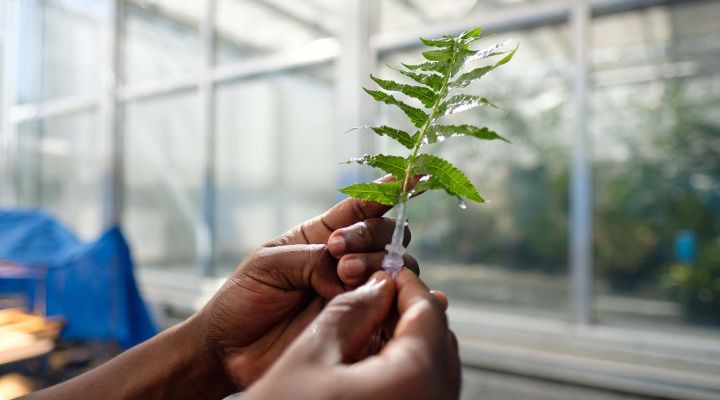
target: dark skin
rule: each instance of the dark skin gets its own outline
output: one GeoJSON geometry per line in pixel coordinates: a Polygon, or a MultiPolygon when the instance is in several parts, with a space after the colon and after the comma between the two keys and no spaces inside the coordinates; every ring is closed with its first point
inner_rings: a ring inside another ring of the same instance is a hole
{"type": "Polygon", "coordinates": [[[356,290],[336,296],[292,344],[286,352],[260,380],[248,390],[244,398],[251,400],[270,399],[346,399],[350,400],[373,399],[455,399],[459,396],[460,380],[460,364],[457,355],[457,343],[452,333],[448,330],[444,304],[430,292],[415,274],[404,268],[394,281],[385,271],[376,272],[368,282],[356,290]],[[398,313],[398,321],[391,338],[378,354],[365,356],[365,350],[375,331],[384,325],[394,312],[398,313]]]}
{"type": "MultiPolygon", "coordinates": [[[[94,370],[56,386],[31,394],[31,399],[62,398],[90,399],[167,398],[218,399],[248,387],[264,375],[305,328],[315,320],[329,301],[366,281],[371,274],[379,269],[384,247],[390,239],[395,221],[381,217],[389,208],[376,203],[347,199],[321,215],[304,223],[262,246],[246,258],[206,306],[186,321],[133,348],[94,370]]],[[[417,262],[408,255],[405,260],[408,268],[418,272],[417,262]]],[[[437,294],[440,299],[446,301],[443,295],[437,294]]],[[[444,324],[437,329],[447,330],[444,324]]]]}

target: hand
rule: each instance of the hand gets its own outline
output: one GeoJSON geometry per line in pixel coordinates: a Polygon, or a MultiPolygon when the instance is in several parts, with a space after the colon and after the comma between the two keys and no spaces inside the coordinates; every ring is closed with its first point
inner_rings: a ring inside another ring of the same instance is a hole
{"type": "MultiPolygon", "coordinates": [[[[274,362],[305,327],[315,318],[330,299],[363,282],[375,271],[379,269],[385,246],[390,241],[395,220],[379,217],[390,208],[376,203],[347,199],[320,216],[302,224],[276,239],[265,244],[245,259],[208,304],[194,318],[200,332],[204,332],[207,352],[224,370],[234,385],[243,389],[261,376],[274,362]],[[325,245],[331,237],[330,245],[325,245]]],[[[408,256],[405,264],[417,271],[417,262],[408,256]]],[[[409,242],[409,231],[405,232],[409,242]]]]}
{"type": "MultiPolygon", "coordinates": [[[[379,204],[348,199],[340,203],[324,214],[301,225],[262,247],[244,260],[223,287],[203,309],[192,317],[88,372],[60,384],[32,394],[32,399],[54,399],[61,398],[84,399],[168,398],[179,399],[206,399],[223,398],[258,379],[296,337],[319,313],[326,302],[349,287],[356,286],[379,267],[385,245],[390,239],[394,221],[380,217],[390,208],[379,204]],[[324,245],[332,235],[334,239],[329,246],[324,245]],[[352,259],[363,261],[353,265],[352,259]]],[[[417,271],[417,263],[411,258],[406,258],[406,264],[417,271]]]]}
{"type": "Polygon", "coordinates": [[[443,303],[434,297],[414,274],[404,269],[393,282],[385,272],[377,272],[367,283],[356,290],[339,296],[329,303],[321,313],[268,372],[244,394],[247,399],[279,399],[302,398],[325,399],[372,399],[377,398],[400,399],[455,399],[459,396],[460,378],[460,366],[457,345],[454,335],[448,330],[443,303]],[[396,292],[399,319],[391,339],[378,354],[353,363],[366,349],[374,333],[386,320],[391,311],[396,292]]]}

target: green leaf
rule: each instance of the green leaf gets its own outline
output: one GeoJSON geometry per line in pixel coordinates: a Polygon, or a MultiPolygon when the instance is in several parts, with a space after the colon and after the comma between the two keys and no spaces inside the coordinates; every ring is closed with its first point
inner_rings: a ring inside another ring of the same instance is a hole
{"type": "Polygon", "coordinates": [[[519,47],[519,43],[518,43],[515,48],[511,51],[503,58],[494,65],[494,68],[496,68],[507,63],[512,60],[512,59],[519,47]]]}
{"type": "Polygon", "coordinates": [[[481,128],[471,125],[464,124],[462,125],[433,125],[427,130],[426,141],[428,143],[434,143],[451,137],[462,136],[469,136],[484,140],[501,140],[510,143],[508,140],[501,136],[496,132],[486,127],[481,128]]]}
{"type": "Polygon", "coordinates": [[[400,73],[412,79],[417,82],[425,85],[437,92],[442,88],[443,84],[443,76],[433,73],[419,73],[411,71],[396,69],[400,73]]]}
{"type": "Polygon", "coordinates": [[[413,148],[416,142],[407,132],[384,125],[383,126],[373,127],[368,128],[372,130],[377,134],[383,136],[387,136],[395,140],[405,147],[409,149],[413,148]]]}
{"type": "Polygon", "coordinates": [[[479,67],[461,75],[454,81],[449,83],[448,86],[452,88],[455,87],[463,88],[467,86],[474,81],[482,77],[489,72],[509,62],[513,57],[519,46],[519,45],[512,50],[506,53],[507,55],[493,65],[487,66],[479,67]]]}
{"type": "Polygon", "coordinates": [[[462,40],[474,39],[478,39],[482,37],[482,29],[479,27],[472,29],[464,32],[459,35],[459,38],[462,40]]]}
{"type": "Polygon", "coordinates": [[[374,201],[381,204],[388,205],[394,205],[398,203],[402,189],[402,181],[392,181],[394,182],[374,183],[364,183],[354,184],[338,190],[338,191],[351,197],[364,200],[374,201]]]}
{"type": "Polygon", "coordinates": [[[377,154],[379,155],[366,155],[360,158],[353,158],[345,163],[354,163],[365,164],[375,168],[378,168],[387,173],[391,174],[398,179],[402,179],[405,173],[406,159],[400,156],[377,154]]]}
{"type": "Polygon", "coordinates": [[[377,83],[383,89],[391,91],[397,91],[403,93],[408,96],[419,100],[425,107],[430,108],[434,105],[437,97],[433,91],[425,87],[402,84],[393,81],[380,79],[370,74],[371,79],[377,83]]]}
{"type": "Polygon", "coordinates": [[[447,62],[451,60],[456,51],[454,45],[451,47],[439,50],[431,50],[422,52],[423,57],[429,61],[442,62],[447,62]]]}
{"type": "Polygon", "coordinates": [[[381,91],[370,90],[366,88],[362,88],[376,100],[389,105],[394,105],[401,109],[408,117],[415,126],[419,128],[424,125],[428,118],[428,116],[420,109],[410,106],[388,94],[381,91]]]}
{"type": "Polygon", "coordinates": [[[435,62],[430,61],[417,64],[411,64],[401,63],[404,67],[412,71],[418,71],[416,70],[425,71],[431,71],[438,72],[442,74],[446,73],[449,64],[442,62],[435,62]]]}
{"type": "Polygon", "coordinates": [[[449,194],[459,196],[481,203],[486,201],[480,195],[464,173],[455,167],[448,161],[433,155],[427,154],[421,154],[416,158],[413,173],[418,175],[421,174],[430,174],[449,194]]]}
{"type": "Polygon", "coordinates": [[[486,74],[494,69],[494,66],[484,66],[472,70],[472,71],[462,74],[455,80],[449,83],[448,86],[452,88],[463,88],[467,86],[474,81],[482,77],[486,74]]]}
{"type": "Polygon", "coordinates": [[[507,41],[502,43],[498,43],[484,50],[478,51],[476,53],[473,57],[466,61],[475,61],[495,56],[501,54],[506,54],[506,52],[498,52],[497,50],[507,45],[511,41],[507,41]]]}
{"type": "Polygon", "coordinates": [[[440,38],[434,39],[420,38],[420,41],[425,45],[431,47],[437,47],[446,48],[454,44],[455,42],[454,38],[446,36],[440,38]]]}
{"type": "Polygon", "coordinates": [[[415,184],[410,194],[414,196],[426,191],[433,190],[443,189],[443,187],[440,183],[437,178],[427,175],[415,184]]]}
{"type": "Polygon", "coordinates": [[[440,107],[436,115],[439,117],[460,113],[466,111],[482,106],[489,105],[496,108],[498,108],[485,98],[477,96],[464,94],[459,94],[451,97],[439,106],[440,107]]]}
{"type": "Polygon", "coordinates": [[[458,50],[454,58],[454,61],[450,70],[451,74],[451,77],[456,75],[463,67],[469,59],[473,58],[478,51],[472,50],[466,47],[458,50]]]}

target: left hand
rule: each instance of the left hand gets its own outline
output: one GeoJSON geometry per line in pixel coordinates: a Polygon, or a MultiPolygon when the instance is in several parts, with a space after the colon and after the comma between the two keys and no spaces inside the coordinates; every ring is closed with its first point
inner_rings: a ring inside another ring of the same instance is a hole
{"type": "MultiPolygon", "coordinates": [[[[327,302],[337,295],[364,282],[372,273],[380,268],[385,246],[390,240],[395,220],[380,217],[390,208],[373,202],[346,199],[323,214],[302,224],[276,239],[265,244],[246,258],[211,300],[194,318],[200,332],[204,332],[207,352],[224,371],[234,385],[242,389],[257,380],[274,362],[297,336],[319,313],[327,302]]],[[[408,255],[405,265],[417,271],[417,263],[408,255]]],[[[409,241],[409,230],[405,234],[409,241]]]]}

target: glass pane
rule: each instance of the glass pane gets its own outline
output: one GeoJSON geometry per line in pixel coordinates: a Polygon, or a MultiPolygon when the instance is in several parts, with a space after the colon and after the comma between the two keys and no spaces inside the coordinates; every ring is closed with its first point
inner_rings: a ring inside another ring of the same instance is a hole
{"type": "Polygon", "coordinates": [[[41,168],[42,157],[39,149],[41,140],[41,124],[38,122],[26,122],[17,126],[17,138],[16,147],[14,151],[13,177],[14,181],[18,205],[25,207],[41,207],[40,185],[42,173],[41,168]]]}
{"type": "Polygon", "coordinates": [[[380,23],[378,27],[379,31],[401,31],[411,29],[418,29],[433,23],[440,23],[457,21],[466,18],[476,18],[480,16],[495,13],[500,11],[505,12],[512,9],[530,5],[536,5],[540,3],[558,3],[553,0],[511,0],[491,1],[465,0],[447,0],[443,1],[429,0],[383,0],[377,2],[380,6],[380,23]]]}
{"type": "MultiPolygon", "coordinates": [[[[414,237],[410,249],[420,260],[424,277],[431,287],[446,290],[452,298],[481,303],[483,307],[492,307],[565,318],[568,306],[567,273],[567,214],[568,154],[570,133],[568,123],[570,85],[566,78],[569,55],[566,44],[567,29],[563,26],[497,35],[477,43],[479,49],[512,38],[523,44],[514,60],[468,88],[465,92],[485,96],[502,107],[503,111],[487,108],[458,115],[452,122],[477,124],[497,130],[513,143],[480,141],[469,138],[453,138],[427,149],[444,156],[465,172],[488,202],[482,205],[470,204],[466,210],[459,209],[457,200],[437,192],[425,194],[409,204],[409,218],[414,237]]],[[[380,106],[384,119],[399,127],[409,128],[404,116],[392,107],[380,106]]],[[[381,62],[391,65],[419,60],[418,52],[392,54],[381,62]]],[[[386,68],[380,72],[382,76],[404,80],[396,73],[386,68]]],[[[388,150],[406,154],[407,150],[390,145],[388,150]]]]}
{"type": "Polygon", "coordinates": [[[144,0],[126,0],[124,9],[126,25],[124,48],[124,80],[128,83],[170,78],[191,75],[199,71],[202,59],[199,33],[200,19],[204,12],[204,1],[144,0]]]}
{"type": "Polygon", "coordinates": [[[43,27],[42,37],[44,41],[42,62],[43,66],[42,77],[44,82],[43,91],[43,98],[52,98],[75,95],[100,94],[102,65],[104,64],[102,47],[103,30],[102,32],[103,15],[108,5],[108,1],[82,2],[63,0],[52,0],[44,2],[43,27]]]}
{"type": "Polygon", "coordinates": [[[13,19],[18,18],[19,22],[15,21],[9,28],[15,27],[10,37],[17,42],[14,47],[11,57],[18,57],[13,62],[18,70],[9,72],[14,75],[9,77],[17,85],[17,103],[36,102],[42,99],[43,93],[42,87],[44,82],[42,78],[42,49],[43,39],[42,34],[43,26],[43,8],[41,3],[36,1],[20,2],[17,8],[18,15],[13,11],[13,7],[7,6],[7,10],[13,19]]]}
{"type": "Polygon", "coordinates": [[[19,205],[31,207],[41,207],[60,219],[81,237],[88,240],[96,238],[102,231],[103,169],[105,164],[103,159],[108,141],[100,134],[100,124],[97,114],[88,113],[59,117],[39,122],[21,124],[18,133],[18,147],[16,169],[16,181],[18,185],[19,205]]]}
{"type": "Polygon", "coordinates": [[[595,308],[601,322],[634,325],[677,327],[690,323],[717,326],[720,322],[720,164],[720,118],[718,112],[720,91],[720,2],[701,2],[653,9],[597,19],[593,25],[594,110],[593,121],[595,175],[595,263],[599,279],[596,289],[595,308]]]}
{"type": "Polygon", "coordinates": [[[142,267],[160,267],[168,269],[189,271],[194,267],[196,258],[195,227],[199,225],[199,201],[203,153],[203,142],[199,131],[197,95],[191,94],[131,103],[125,107],[126,161],[126,198],[124,224],[136,258],[142,267]]]}
{"type": "Polygon", "coordinates": [[[322,212],[336,200],[335,184],[339,166],[335,148],[339,134],[333,130],[333,88],[331,66],[262,77],[218,88],[216,124],[218,136],[217,145],[217,234],[217,250],[220,269],[226,271],[235,267],[245,253],[293,226],[322,212]]]}
{"type": "Polygon", "coordinates": [[[247,0],[217,0],[216,28],[217,48],[216,58],[219,63],[235,61],[298,47],[318,39],[337,36],[338,26],[338,10],[343,4],[330,0],[312,1],[308,0],[294,1],[266,0],[261,1],[247,0]]]}

